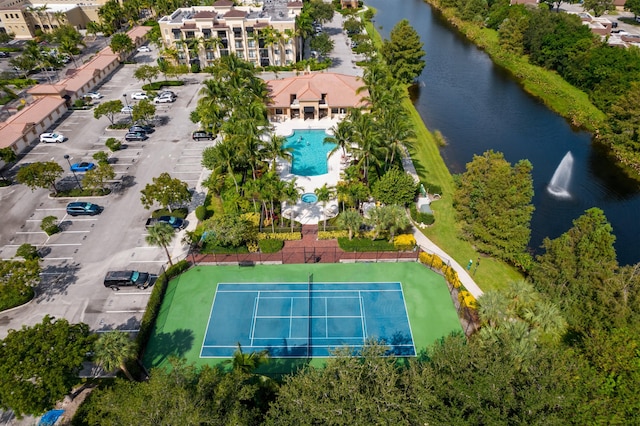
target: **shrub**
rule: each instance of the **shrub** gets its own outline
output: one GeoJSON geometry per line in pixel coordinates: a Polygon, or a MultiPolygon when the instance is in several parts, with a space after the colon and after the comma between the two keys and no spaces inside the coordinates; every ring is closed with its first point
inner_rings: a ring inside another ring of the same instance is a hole
{"type": "Polygon", "coordinates": [[[348,237],[348,231],[346,230],[336,230],[332,231],[319,231],[318,234],[318,239],[321,240],[326,240],[342,238],[348,237]]]}
{"type": "Polygon", "coordinates": [[[262,232],[258,234],[258,240],[265,240],[269,239],[294,241],[295,240],[302,240],[302,235],[298,232],[282,232],[270,233],[262,232]]]}
{"type": "Polygon", "coordinates": [[[150,297],[148,301],[146,310],[142,318],[139,331],[136,339],[137,345],[140,351],[144,350],[147,344],[152,331],[164,297],[169,280],[179,275],[191,266],[185,259],[168,268],[165,272],[158,277],[153,287],[150,297]]]}
{"type": "Polygon", "coordinates": [[[279,251],[283,248],[284,244],[284,240],[274,239],[264,239],[258,241],[258,245],[262,253],[274,253],[279,251]]]}
{"type": "Polygon", "coordinates": [[[241,219],[242,218],[250,222],[253,226],[258,227],[260,218],[260,214],[256,212],[248,212],[250,213],[245,213],[241,215],[241,219]]]}
{"type": "Polygon", "coordinates": [[[171,87],[184,85],[183,81],[172,80],[170,81],[159,81],[148,84],[142,86],[142,89],[146,91],[156,91],[160,90],[164,87],[167,86],[171,87]]]}
{"type": "Polygon", "coordinates": [[[76,108],[83,108],[85,105],[85,101],[82,99],[78,99],[74,102],[73,106],[76,108]]]}
{"type": "Polygon", "coordinates": [[[60,232],[60,229],[57,222],[58,220],[59,219],[55,216],[47,216],[41,220],[41,229],[49,236],[54,234],[60,232]]]}
{"type": "Polygon", "coordinates": [[[353,252],[387,251],[397,251],[393,244],[388,242],[386,239],[372,240],[368,238],[354,238],[350,240],[346,237],[337,238],[339,245],[343,250],[353,252]]]}
{"type": "Polygon", "coordinates": [[[393,243],[397,250],[410,250],[414,249],[417,243],[415,237],[411,234],[400,234],[394,238],[394,242],[393,243]]]}
{"type": "Polygon", "coordinates": [[[430,225],[435,222],[435,218],[433,214],[429,213],[419,212],[415,204],[411,204],[410,209],[411,218],[417,223],[421,223],[426,225],[430,225]]]}
{"type": "Polygon", "coordinates": [[[259,245],[258,243],[254,241],[251,241],[247,243],[247,248],[250,254],[251,253],[257,253],[259,250],[259,245]]]}
{"type": "Polygon", "coordinates": [[[36,259],[40,257],[36,247],[28,243],[23,243],[25,244],[20,245],[16,252],[16,255],[22,257],[26,260],[36,259]]]}
{"type": "Polygon", "coordinates": [[[195,208],[195,215],[197,219],[201,222],[207,219],[208,217],[208,212],[205,206],[201,205],[195,208]]]}
{"type": "Polygon", "coordinates": [[[130,123],[126,122],[122,123],[118,123],[112,124],[108,126],[109,129],[118,130],[128,129],[130,127],[130,123]]]}
{"type": "Polygon", "coordinates": [[[190,71],[193,73],[199,73],[200,71],[200,65],[196,63],[192,63],[190,67],[190,71]]]}
{"type": "Polygon", "coordinates": [[[472,309],[477,309],[477,302],[474,296],[466,290],[463,290],[459,292],[458,296],[458,300],[460,304],[462,307],[466,307],[472,309]]]}
{"type": "Polygon", "coordinates": [[[438,255],[424,252],[421,252],[419,256],[420,262],[432,268],[433,269],[441,271],[443,267],[443,263],[441,258],[438,255]]]}
{"type": "Polygon", "coordinates": [[[121,146],[122,145],[120,141],[115,138],[108,138],[105,143],[105,144],[110,151],[114,152],[120,150],[121,146]]]}

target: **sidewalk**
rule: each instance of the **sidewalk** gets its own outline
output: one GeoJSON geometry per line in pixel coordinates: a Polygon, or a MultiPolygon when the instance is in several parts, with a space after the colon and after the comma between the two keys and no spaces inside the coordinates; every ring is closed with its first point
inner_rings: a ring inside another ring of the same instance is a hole
{"type": "Polygon", "coordinates": [[[446,263],[447,259],[457,273],[460,280],[464,286],[476,299],[481,296],[483,292],[468,273],[468,271],[454,260],[450,255],[436,245],[429,239],[417,228],[413,226],[413,234],[416,239],[417,243],[422,249],[436,254],[442,258],[446,263]]]}

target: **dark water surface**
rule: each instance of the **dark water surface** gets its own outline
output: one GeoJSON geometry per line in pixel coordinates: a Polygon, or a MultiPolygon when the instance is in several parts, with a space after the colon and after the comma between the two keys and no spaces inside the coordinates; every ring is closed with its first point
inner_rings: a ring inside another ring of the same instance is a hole
{"type": "Polygon", "coordinates": [[[600,207],[612,225],[617,238],[616,249],[621,265],[640,262],[640,188],[638,184],[623,177],[592,143],[590,133],[573,130],[565,120],[525,93],[507,73],[494,65],[486,54],[460,36],[422,0],[366,0],[365,3],[378,9],[374,23],[384,38],[388,38],[390,30],[400,19],[407,19],[420,35],[426,52],[427,65],[421,76],[414,104],[430,130],[440,130],[449,143],[441,152],[452,174],[462,172],[474,156],[490,149],[503,152],[509,162],[514,163],[521,159],[528,159],[533,165],[535,212],[532,221],[531,247],[538,249],[544,237],[555,238],[570,228],[573,220],[590,207],[600,207]],[[569,188],[570,198],[558,199],[545,190],[559,164],[569,150],[574,159],[569,188]]]}

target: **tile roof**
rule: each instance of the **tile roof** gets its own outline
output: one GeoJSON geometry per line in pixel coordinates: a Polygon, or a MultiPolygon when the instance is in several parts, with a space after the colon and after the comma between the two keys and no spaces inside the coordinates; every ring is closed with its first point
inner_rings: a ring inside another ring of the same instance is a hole
{"type": "Polygon", "coordinates": [[[272,99],[271,107],[288,107],[290,104],[290,95],[295,94],[297,99],[301,101],[316,101],[321,99],[322,94],[326,94],[326,98],[327,104],[331,106],[350,107],[363,106],[367,104],[362,99],[369,95],[366,90],[360,93],[356,93],[357,89],[365,85],[359,77],[345,75],[333,73],[312,73],[299,76],[275,80],[268,80],[267,83],[272,99]]]}
{"type": "Polygon", "coordinates": [[[247,14],[247,12],[239,10],[234,9],[224,14],[225,19],[226,18],[245,18],[247,14]]]}
{"type": "Polygon", "coordinates": [[[233,2],[228,0],[219,0],[214,3],[213,2],[213,7],[229,7],[233,6],[233,2]]]}
{"type": "Polygon", "coordinates": [[[203,19],[214,18],[218,15],[217,14],[211,11],[200,11],[193,15],[194,20],[195,19],[203,19]]]}

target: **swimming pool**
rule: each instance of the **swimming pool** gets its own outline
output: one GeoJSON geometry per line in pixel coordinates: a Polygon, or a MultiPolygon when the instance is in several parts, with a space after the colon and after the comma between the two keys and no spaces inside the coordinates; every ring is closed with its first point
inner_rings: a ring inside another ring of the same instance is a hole
{"type": "Polygon", "coordinates": [[[315,176],[328,173],[327,157],[327,153],[337,146],[334,144],[323,144],[324,138],[328,136],[324,130],[295,130],[293,134],[288,137],[284,145],[285,148],[291,148],[293,159],[291,172],[296,175],[303,176],[315,176]]]}

